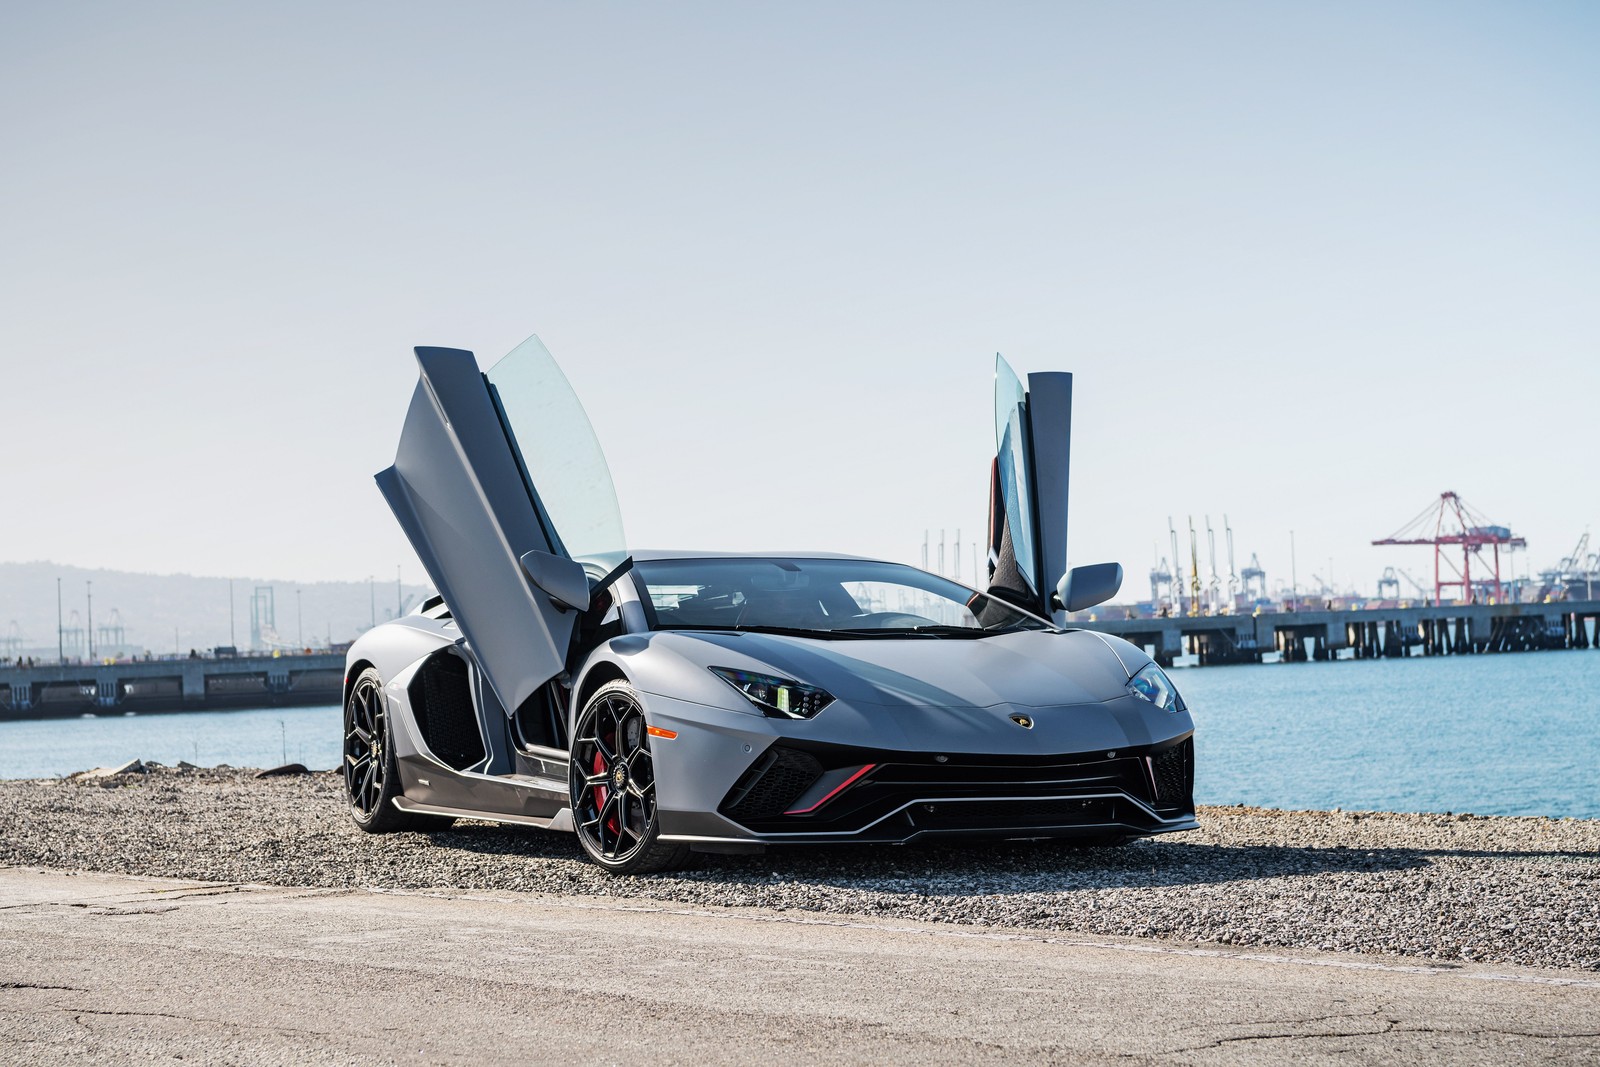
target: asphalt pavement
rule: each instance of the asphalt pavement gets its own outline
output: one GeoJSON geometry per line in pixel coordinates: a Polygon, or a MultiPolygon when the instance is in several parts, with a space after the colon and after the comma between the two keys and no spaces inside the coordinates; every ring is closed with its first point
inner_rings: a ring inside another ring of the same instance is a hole
{"type": "Polygon", "coordinates": [[[1305,951],[1272,951],[759,908],[712,908],[643,899],[459,890],[298,889],[0,867],[0,1061],[7,1063],[101,1062],[264,1063],[1103,1063],[1600,1063],[1600,978],[1589,973],[1305,951]]]}

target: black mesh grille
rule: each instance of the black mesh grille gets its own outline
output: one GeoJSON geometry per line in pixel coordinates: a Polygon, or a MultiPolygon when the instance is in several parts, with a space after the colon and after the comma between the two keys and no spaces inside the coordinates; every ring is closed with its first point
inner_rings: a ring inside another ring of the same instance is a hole
{"type": "Polygon", "coordinates": [[[944,802],[915,805],[911,811],[912,820],[918,827],[937,828],[986,827],[995,829],[1074,825],[1112,820],[1115,816],[1115,802],[1104,798],[1034,799],[944,802]]]}
{"type": "Polygon", "coordinates": [[[786,811],[824,772],[821,763],[809,753],[775,745],[737,782],[724,801],[721,810],[730,817],[739,820],[771,818],[786,811]]]}
{"type": "Polygon", "coordinates": [[[446,764],[457,769],[463,769],[483,760],[485,752],[472,699],[467,665],[460,659],[446,651],[433,656],[424,666],[410,688],[413,713],[428,748],[446,764]]]}
{"type": "Polygon", "coordinates": [[[1152,761],[1157,803],[1164,806],[1186,802],[1192,792],[1193,774],[1193,739],[1187,739],[1180,744],[1155,757],[1152,761]]]}

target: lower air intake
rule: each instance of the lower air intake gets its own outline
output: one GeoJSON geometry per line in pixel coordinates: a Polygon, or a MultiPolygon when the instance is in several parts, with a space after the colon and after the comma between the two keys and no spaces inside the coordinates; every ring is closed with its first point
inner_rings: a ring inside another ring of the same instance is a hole
{"type": "Polygon", "coordinates": [[[731,818],[741,821],[774,817],[783,814],[823,773],[823,767],[815,757],[808,753],[775,745],[742,776],[724,800],[720,810],[731,818]]]}
{"type": "Polygon", "coordinates": [[[1152,768],[1158,805],[1165,806],[1187,803],[1192,793],[1193,783],[1193,742],[1191,738],[1152,758],[1152,768]]]}
{"type": "Polygon", "coordinates": [[[1079,798],[1075,799],[1033,799],[978,801],[933,802],[914,805],[909,814],[914,826],[929,829],[960,829],[975,828],[994,829],[1090,825],[1113,822],[1119,817],[1117,801],[1107,798],[1079,798]]]}

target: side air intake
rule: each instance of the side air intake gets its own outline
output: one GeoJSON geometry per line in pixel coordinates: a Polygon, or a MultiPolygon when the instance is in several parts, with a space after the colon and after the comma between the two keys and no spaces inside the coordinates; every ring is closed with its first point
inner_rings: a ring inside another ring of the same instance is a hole
{"type": "Polygon", "coordinates": [[[459,771],[483,760],[486,754],[476,715],[466,663],[446,650],[434,654],[422,667],[408,689],[413,713],[426,745],[443,762],[459,771]]]}

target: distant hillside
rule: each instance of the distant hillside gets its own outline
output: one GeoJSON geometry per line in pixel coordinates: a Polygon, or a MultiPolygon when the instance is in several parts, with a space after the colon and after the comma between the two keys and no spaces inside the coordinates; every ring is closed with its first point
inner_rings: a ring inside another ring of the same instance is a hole
{"type": "MultiPolygon", "coordinates": [[[[229,578],[183,575],[157,575],[76,567],[46,562],[0,563],[0,656],[17,647],[54,653],[57,643],[57,577],[60,581],[66,629],[81,628],[88,610],[86,582],[92,583],[94,628],[99,632],[120,617],[126,644],[161,653],[230,644],[229,578]]],[[[374,613],[380,622],[396,615],[397,590],[392,571],[387,583],[381,577],[370,590],[367,581],[299,583],[287,580],[239,577],[233,579],[233,642],[242,648],[251,644],[252,597],[259,588],[272,590],[278,641],[286,645],[304,644],[317,647],[354,638],[371,626],[374,613]],[[298,622],[296,590],[300,593],[298,622]]],[[[410,610],[430,588],[407,584],[399,592],[403,610],[410,610]]],[[[97,631],[96,649],[106,642],[97,631]]]]}

